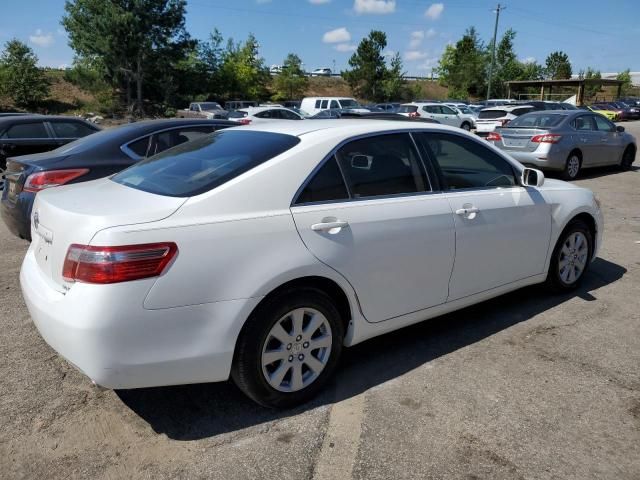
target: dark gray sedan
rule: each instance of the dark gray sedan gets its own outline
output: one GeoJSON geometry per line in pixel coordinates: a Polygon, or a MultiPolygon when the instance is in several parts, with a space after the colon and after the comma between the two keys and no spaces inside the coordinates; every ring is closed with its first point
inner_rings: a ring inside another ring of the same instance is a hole
{"type": "Polygon", "coordinates": [[[625,170],[629,170],[635,159],[637,148],[636,139],[625,131],[624,127],[617,126],[601,115],[582,110],[528,112],[513,120],[506,127],[498,128],[487,137],[488,141],[508,153],[522,164],[545,170],[561,171],[564,179],[569,180],[575,179],[583,168],[611,165],[618,165],[625,170]]]}

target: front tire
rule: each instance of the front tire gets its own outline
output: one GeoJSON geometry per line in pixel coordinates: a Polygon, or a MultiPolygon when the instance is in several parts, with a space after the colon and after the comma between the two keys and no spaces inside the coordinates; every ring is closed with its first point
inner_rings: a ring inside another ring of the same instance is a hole
{"type": "Polygon", "coordinates": [[[593,252],[593,236],[588,226],[581,220],[572,220],[561,234],[553,252],[550,264],[546,284],[554,291],[560,293],[576,289],[589,267],[593,252]]]}
{"type": "Polygon", "coordinates": [[[470,131],[471,129],[471,125],[469,123],[465,122],[460,127],[466,131],[470,131]]]}
{"type": "Polygon", "coordinates": [[[628,146],[625,150],[621,159],[620,168],[623,171],[627,171],[631,169],[632,165],[635,160],[635,151],[632,146],[628,146]]]}
{"type": "Polygon", "coordinates": [[[562,174],[562,178],[567,181],[574,180],[578,177],[581,168],[581,164],[582,160],[578,152],[570,152],[570,154],[566,161],[565,168],[562,174]]]}
{"type": "Polygon", "coordinates": [[[236,348],[231,375],[235,383],[246,395],[263,406],[275,408],[291,407],[308,401],[319,392],[333,374],[342,350],[344,331],[342,319],[332,299],[322,291],[314,288],[306,288],[285,291],[268,300],[251,315],[241,333],[236,348]]]}

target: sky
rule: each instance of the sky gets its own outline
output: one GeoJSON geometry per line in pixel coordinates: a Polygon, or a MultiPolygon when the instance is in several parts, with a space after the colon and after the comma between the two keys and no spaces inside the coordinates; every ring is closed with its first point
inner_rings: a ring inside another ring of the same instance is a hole
{"type": "MultiPolygon", "coordinates": [[[[492,36],[497,2],[486,0],[444,0],[440,1],[408,0],[187,0],[186,30],[195,38],[206,39],[213,28],[218,28],[224,37],[242,41],[252,32],[259,41],[261,54],[268,65],[281,64],[288,53],[293,52],[301,57],[307,70],[324,67],[339,71],[347,67],[348,60],[360,40],[374,28],[387,32],[388,45],[385,53],[390,56],[397,52],[401,53],[407,75],[429,76],[446,45],[457,41],[468,27],[475,26],[484,42],[489,42],[492,36]]],[[[500,14],[498,36],[510,27],[516,31],[515,50],[521,60],[544,62],[547,55],[554,50],[563,50],[569,55],[574,73],[589,66],[604,72],[617,72],[627,68],[640,72],[640,0],[504,0],[506,7],[500,14]]],[[[67,44],[66,34],[60,23],[64,10],[64,0],[2,0],[3,9],[0,18],[0,44],[16,37],[28,44],[38,56],[41,65],[56,67],[72,65],[73,51],[67,44]]]]}

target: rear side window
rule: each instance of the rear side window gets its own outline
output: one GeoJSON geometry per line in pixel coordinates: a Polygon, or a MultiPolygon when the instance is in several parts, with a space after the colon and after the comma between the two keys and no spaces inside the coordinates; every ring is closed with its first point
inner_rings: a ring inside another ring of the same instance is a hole
{"type": "Polygon", "coordinates": [[[336,100],[331,100],[330,104],[330,108],[334,109],[335,108],[341,108],[336,100]]]}
{"type": "Polygon", "coordinates": [[[507,112],[504,110],[481,110],[478,117],[480,119],[491,119],[500,118],[506,116],[507,112]]]}
{"type": "Polygon", "coordinates": [[[364,138],[360,140],[356,140],[340,148],[336,155],[341,169],[353,198],[357,198],[414,193],[426,191],[430,189],[409,134],[391,134],[364,138]]]}
{"type": "Polygon", "coordinates": [[[579,131],[591,131],[596,129],[593,123],[593,116],[589,115],[583,115],[574,119],[571,124],[573,128],[579,131]]]}
{"type": "Polygon", "coordinates": [[[494,188],[511,187],[517,185],[513,169],[509,163],[491,150],[478,142],[457,135],[430,133],[422,133],[415,135],[417,140],[428,153],[440,170],[445,183],[445,189],[454,190],[474,188],[494,188]]]}
{"type": "Polygon", "coordinates": [[[42,122],[35,122],[33,123],[26,123],[14,125],[7,130],[3,136],[3,138],[20,139],[32,139],[49,138],[46,128],[42,122]]]}
{"type": "Polygon", "coordinates": [[[328,105],[328,100],[322,100],[321,104],[321,108],[324,109],[326,109],[328,105]]]}
{"type": "Polygon", "coordinates": [[[417,106],[413,105],[401,105],[398,110],[398,113],[413,113],[417,112],[418,108],[417,106]]]}
{"type": "Polygon", "coordinates": [[[95,132],[95,131],[86,125],[78,122],[51,122],[50,124],[57,138],[80,138],[86,136],[95,132]]]}
{"type": "Polygon", "coordinates": [[[188,197],[201,194],[215,188],[290,149],[299,143],[299,138],[293,136],[268,132],[224,130],[181,145],[142,161],[112,177],[113,181],[137,189],[160,195],[178,197],[188,197]]]}
{"type": "Polygon", "coordinates": [[[320,108],[321,104],[321,99],[320,101],[319,99],[315,101],[315,108],[318,109],[320,108]]]}
{"type": "Polygon", "coordinates": [[[348,200],[349,195],[341,173],[338,167],[335,157],[331,157],[317,172],[306,186],[298,198],[296,204],[315,202],[348,200]]]}

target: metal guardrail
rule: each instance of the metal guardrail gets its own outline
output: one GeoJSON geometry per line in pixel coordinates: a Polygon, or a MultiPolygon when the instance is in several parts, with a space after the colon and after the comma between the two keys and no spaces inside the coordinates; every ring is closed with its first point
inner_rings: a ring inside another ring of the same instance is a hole
{"type": "MultiPolygon", "coordinates": [[[[439,80],[437,78],[418,76],[404,76],[403,79],[411,81],[419,80],[430,81],[435,81],[439,80]]],[[[329,75],[319,75],[317,74],[313,75],[312,72],[305,72],[305,76],[312,77],[310,76],[321,77],[341,77],[341,73],[332,73],[329,75]]]]}

